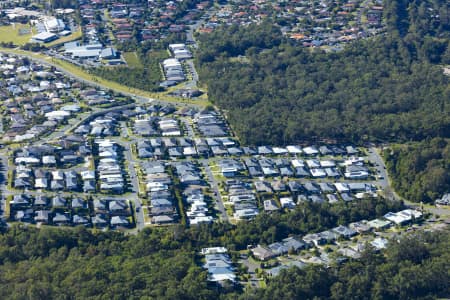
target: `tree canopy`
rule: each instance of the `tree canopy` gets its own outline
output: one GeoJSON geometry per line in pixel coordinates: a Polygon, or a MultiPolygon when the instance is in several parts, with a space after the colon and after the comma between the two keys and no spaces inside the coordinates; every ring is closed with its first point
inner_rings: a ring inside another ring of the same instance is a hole
{"type": "Polygon", "coordinates": [[[376,253],[369,247],[362,255],[361,259],[352,261],[330,268],[309,266],[305,269],[293,268],[289,270],[283,270],[280,275],[270,280],[266,289],[257,289],[250,291],[241,297],[241,299],[360,299],[432,299],[436,297],[448,297],[450,291],[448,283],[450,279],[448,271],[450,267],[450,255],[447,250],[450,246],[450,232],[421,233],[401,237],[399,242],[392,240],[385,253],[376,253]]]}
{"type": "Polygon", "coordinates": [[[431,202],[439,198],[444,194],[450,191],[450,142],[448,139],[437,138],[415,143],[409,143],[405,145],[395,145],[383,152],[388,170],[391,175],[393,185],[397,192],[407,199],[417,202],[431,202]]]}
{"type": "Polygon", "coordinates": [[[22,227],[16,224],[0,236],[0,299],[90,299],[94,298],[117,299],[136,299],[141,298],[164,299],[217,299],[221,290],[207,284],[207,274],[201,269],[198,254],[200,248],[221,245],[225,246],[232,250],[245,250],[248,244],[257,243],[271,243],[282,239],[292,234],[303,234],[322,230],[365,218],[373,218],[392,210],[398,210],[402,204],[384,200],[375,201],[367,199],[352,203],[345,203],[331,207],[327,204],[303,203],[294,211],[283,214],[262,214],[253,222],[241,222],[236,225],[217,223],[187,229],[181,226],[161,228],[147,228],[136,236],[127,236],[118,232],[95,232],[82,227],[73,229],[45,227],[41,229],[22,227]]]}
{"type": "MultiPolygon", "coordinates": [[[[317,49],[311,51],[283,38],[279,29],[271,24],[254,25],[242,28],[235,26],[225,27],[210,34],[199,35],[200,49],[197,56],[200,78],[207,86],[210,99],[227,113],[229,121],[243,142],[247,144],[285,144],[300,141],[327,138],[356,142],[371,141],[394,141],[419,140],[429,137],[448,137],[450,130],[450,100],[449,79],[443,74],[442,67],[436,64],[445,61],[449,51],[449,18],[442,16],[437,22],[429,11],[423,12],[418,2],[406,1],[387,1],[386,13],[389,29],[385,35],[353,43],[339,53],[326,53],[317,49]],[[418,16],[424,17],[426,21],[422,21],[418,16]]],[[[446,10],[446,1],[437,0],[433,2],[437,9],[446,10]]]]}

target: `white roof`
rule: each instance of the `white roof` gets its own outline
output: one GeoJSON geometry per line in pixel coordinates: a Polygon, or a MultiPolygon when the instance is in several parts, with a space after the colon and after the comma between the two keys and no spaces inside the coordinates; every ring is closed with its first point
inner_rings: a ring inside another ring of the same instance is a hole
{"type": "Polygon", "coordinates": [[[190,220],[190,223],[191,225],[195,225],[201,223],[211,223],[213,221],[213,217],[211,216],[199,216],[190,220]]]}
{"type": "Polygon", "coordinates": [[[410,216],[406,216],[395,213],[390,212],[385,215],[384,214],[384,218],[390,221],[395,223],[396,224],[401,224],[410,220],[411,218],[410,216]]]}
{"type": "Polygon", "coordinates": [[[307,164],[309,168],[317,168],[321,166],[320,163],[320,161],[315,159],[310,159],[306,161],[306,165],[307,164]]]}
{"type": "Polygon", "coordinates": [[[76,50],[66,51],[71,53],[73,57],[85,58],[92,57],[98,57],[100,54],[100,50],[98,49],[78,49],[76,50]]]}
{"type": "Polygon", "coordinates": [[[38,163],[41,161],[37,158],[33,157],[18,157],[15,159],[15,163],[17,164],[24,163],[38,163]]]}
{"type": "Polygon", "coordinates": [[[108,139],[104,139],[106,140],[96,140],[95,143],[96,143],[100,146],[105,147],[111,146],[115,144],[115,142],[108,139]]]}
{"type": "Polygon", "coordinates": [[[47,188],[48,184],[48,182],[46,178],[36,178],[35,181],[35,188],[47,188]]]}
{"type": "Polygon", "coordinates": [[[288,152],[294,154],[298,154],[302,153],[302,151],[300,147],[291,145],[289,146],[286,147],[286,148],[288,152]]]}
{"type": "Polygon", "coordinates": [[[388,240],[384,238],[378,237],[371,242],[372,247],[373,246],[377,249],[382,249],[386,248],[387,244],[388,244],[388,240]]]}
{"type": "Polygon", "coordinates": [[[285,149],[287,148],[276,147],[273,147],[272,150],[275,154],[284,154],[288,152],[289,151],[285,149]]]}
{"type": "Polygon", "coordinates": [[[313,177],[326,177],[327,174],[326,173],[323,169],[310,169],[310,172],[313,177]]]}
{"type": "Polygon", "coordinates": [[[348,184],[339,182],[338,183],[334,183],[334,187],[335,186],[337,191],[340,192],[346,192],[350,191],[350,187],[349,189],[348,184]]]}
{"type": "Polygon", "coordinates": [[[90,170],[85,170],[87,171],[81,171],[80,174],[83,180],[95,179],[95,172],[90,170]]]}
{"type": "Polygon", "coordinates": [[[55,156],[43,156],[42,159],[42,163],[47,164],[52,164],[56,163],[56,159],[55,156]]]}
{"type": "Polygon", "coordinates": [[[50,119],[57,118],[62,118],[70,116],[70,112],[66,111],[58,110],[56,111],[54,111],[46,113],[45,116],[46,117],[50,119]]]}
{"type": "Polygon", "coordinates": [[[58,36],[54,34],[49,32],[43,32],[36,35],[32,36],[32,39],[37,40],[43,40],[43,41],[57,37],[58,36]]]}
{"type": "Polygon", "coordinates": [[[406,209],[402,211],[399,213],[404,214],[408,214],[412,216],[414,216],[414,218],[418,218],[422,217],[422,212],[415,210],[410,209],[406,209]]]}
{"type": "Polygon", "coordinates": [[[196,147],[184,147],[183,150],[183,154],[186,155],[196,155],[197,153],[196,149],[194,148],[196,147]]]}
{"type": "Polygon", "coordinates": [[[312,155],[317,154],[320,152],[315,148],[317,147],[309,146],[311,147],[307,147],[303,148],[303,152],[308,155],[312,155]]]}
{"type": "Polygon", "coordinates": [[[334,161],[332,160],[324,160],[320,161],[321,168],[322,167],[335,167],[336,165],[334,161]]]}
{"type": "Polygon", "coordinates": [[[14,139],[15,142],[19,142],[35,138],[36,136],[36,134],[32,133],[26,133],[22,135],[17,135],[14,139]]]}
{"type": "Polygon", "coordinates": [[[47,30],[50,31],[59,30],[57,31],[64,29],[65,25],[63,21],[60,19],[54,18],[50,18],[46,20],[45,20],[44,24],[47,30]]]}
{"type": "Polygon", "coordinates": [[[231,273],[229,274],[214,274],[210,275],[209,280],[215,282],[223,281],[227,280],[234,281],[236,277],[236,275],[231,273]]]}
{"type": "Polygon", "coordinates": [[[64,179],[63,174],[63,172],[61,171],[52,171],[51,174],[52,172],[52,176],[53,180],[62,180],[64,179]]]}
{"type": "Polygon", "coordinates": [[[170,58],[172,59],[167,59],[163,61],[163,65],[166,67],[177,66],[181,66],[181,64],[179,60],[174,58],[170,58]]]}
{"type": "Polygon", "coordinates": [[[291,205],[295,205],[295,203],[291,197],[284,197],[279,199],[282,207],[289,205],[289,206],[291,205]]]}
{"type": "Polygon", "coordinates": [[[186,47],[186,45],[182,43],[177,43],[179,44],[169,44],[169,48],[174,51],[174,50],[179,49],[185,49],[186,47]]]}
{"type": "Polygon", "coordinates": [[[291,164],[294,165],[292,166],[296,168],[299,167],[304,167],[305,165],[304,161],[300,159],[295,159],[291,161],[291,164]]]}

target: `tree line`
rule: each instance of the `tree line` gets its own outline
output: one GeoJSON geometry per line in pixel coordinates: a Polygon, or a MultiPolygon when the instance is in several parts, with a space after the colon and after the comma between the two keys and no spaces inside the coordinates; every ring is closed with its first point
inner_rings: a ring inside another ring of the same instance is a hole
{"type": "MultiPolygon", "coordinates": [[[[359,143],[367,141],[396,141],[421,140],[430,137],[448,137],[450,132],[449,80],[438,64],[450,62],[449,31],[448,18],[443,16],[438,20],[417,2],[406,1],[388,1],[385,7],[389,28],[385,35],[352,43],[339,53],[327,53],[318,49],[305,49],[282,37],[278,27],[268,23],[239,28],[235,26],[221,28],[212,33],[199,36],[200,48],[197,54],[197,65],[201,81],[208,86],[210,100],[226,111],[230,123],[244,144],[274,144],[283,145],[300,141],[328,138],[359,143]]],[[[434,0],[435,9],[444,11],[447,4],[444,0],[434,0]]]]}
{"type": "Polygon", "coordinates": [[[368,202],[335,220],[337,213],[344,213],[340,209],[330,214],[316,204],[285,215],[265,215],[251,223],[240,223],[236,225],[215,223],[210,226],[187,228],[180,226],[146,228],[136,236],[115,232],[102,232],[79,227],[73,229],[45,227],[40,229],[14,225],[0,235],[0,298],[5,299],[183,299],[350,299],[426,299],[449,296],[448,280],[450,235],[448,231],[408,235],[391,240],[386,251],[377,253],[368,245],[361,259],[339,264],[333,264],[328,268],[320,266],[310,266],[305,269],[290,269],[269,280],[267,288],[243,291],[240,287],[222,288],[207,282],[207,274],[201,267],[201,258],[197,253],[203,247],[224,245],[230,248],[233,258],[238,254],[234,251],[254,242],[272,242],[286,236],[287,232],[277,233],[279,221],[283,232],[288,224],[292,232],[304,232],[313,228],[318,230],[342,222],[348,222],[353,217],[370,217],[385,212],[386,208],[378,207],[379,212],[365,212],[368,202]],[[262,236],[268,230],[268,235],[262,236]]]}
{"type": "Polygon", "coordinates": [[[310,266],[305,269],[294,268],[282,271],[280,275],[270,280],[266,288],[252,290],[242,295],[239,299],[347,299],[426,299],[445,298],[450,295],[449,281],[450,255],[447,250],[450,246],[450,235],[448,231],[429,233],[417,233],[401,237],[397,241],[391,240],[387,250],[383,252],[374,252],[370,245],[363,253],[360,259],[327,268],[310,266]]]}
{"type": "Polygon", "coordinates": [[[302,234],[319,231],[365,218],[370,219],[401,207],[401,203],[384,200],[375,201],[367,199],[350,203],[331,206],[325,204],[301,203],[295,211],[282,214],[262,214],[251,222],[241,222],[236,225],[220,223],[189,228],[182,226],[146,228],[136,236],[124,235],[123,233],[94,231],[81,227],[73,229],[45,227],[39,229],[14,225],[0,235],[0,299],[89,299],[93,298],[122,299],[154,298],[161,299],[218,299],[220,293],[227,295],[234,295],[207,284],[207,274],[201,268],[197,253],[201,248],[220,245],[228,247],[231,251],[245,250],[248,244],[276,242],[292,234],[302,234]]]}
{"type": "Polygon", "coordinates": [[[416,202],[432,202],[446,193],[450,192],[450,140],[439,138],[428,140],[420,142],[410,143],[403,145],[394,145],[384,151],[383,155],[386,161],[386,165],[391,176],[393,186],[399,194],[409,200],[416,202]]]}

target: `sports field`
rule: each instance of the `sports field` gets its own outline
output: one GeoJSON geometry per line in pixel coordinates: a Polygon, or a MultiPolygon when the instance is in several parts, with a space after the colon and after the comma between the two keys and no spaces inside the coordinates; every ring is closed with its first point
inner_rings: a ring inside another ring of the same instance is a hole
{"type": "Polygon", "coordinates": [[[33,29],[27,24],[20,24],[16,23],[11,25],[5,26],[0,26],[0,42],[12,42],[16,45],[23,45],[30,41],[31,37],[37,33],[33,27],[33,29]]]}

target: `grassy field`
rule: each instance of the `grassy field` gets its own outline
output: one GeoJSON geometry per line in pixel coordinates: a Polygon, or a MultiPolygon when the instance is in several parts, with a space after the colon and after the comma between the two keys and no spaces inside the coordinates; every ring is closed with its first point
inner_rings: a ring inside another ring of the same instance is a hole
{"type": "Polygon", "coordinates": [[[136,52],[124,52],[123,55],[129,67],[136,68],[142,67],[142,65],[138,57],[137,56],[136,52]]]}
{"type": "MultiPolygon", "coordinates": [[[[21,35],[19,30],[30,30],[30,26],[27,24],[14,24],[6,26],[0,26],[0,42],[12,42],[16,45],[21,46],[29,42],[30,42],[31,37],[37,33],[36,28],[31,28],[30,33],[21,35]]],[[[49,43],[44,44],[49,47],[61,44],[71,41],[76,40],[81,38],[82,34],[81,29],[65,37],[63,37],[49,43]]]]}
{"type": "Polygon", "coordinates": [[[11,24],[13,25],[4,26],[0,26],[0,42],[12,42],[17,45],[23,45],[29,42],[32,36],[36,34],[36,30],[32,28],[29,34],[25,34],[21,35],[18,31],[22,29],[25,30],[30,30],[30,27],[27,23],[26,25],[22,24],[11,24]]]}

